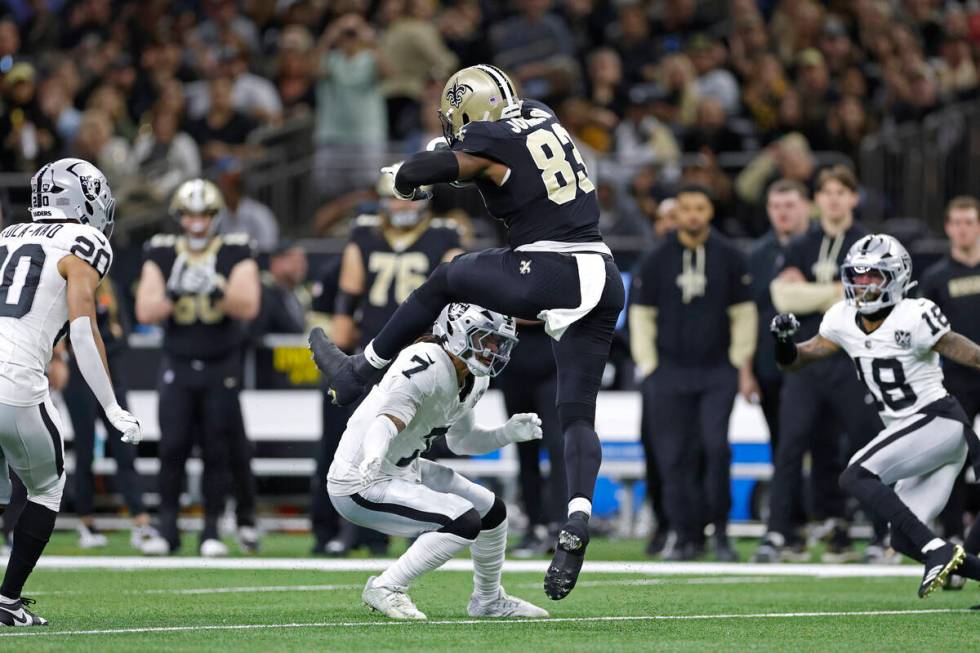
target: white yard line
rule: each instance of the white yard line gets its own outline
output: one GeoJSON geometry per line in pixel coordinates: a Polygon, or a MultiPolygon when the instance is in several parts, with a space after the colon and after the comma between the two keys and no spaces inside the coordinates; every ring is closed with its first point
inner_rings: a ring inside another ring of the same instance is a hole
{"type": "MultiPolygon", "coordinates": [[[[134,556],[127,557],[91,556],[43,556],[37,567],[53,569],[160,570],[194,570],[198,569],[219,570],[283,570],[306,571],[376,571],[384,569],[392,563],[393,559],[246,558],[211,559],[188,557],[172,557],[154,558],[134,556]]],[[[756,564],[752,563],[678,563],[597,561],[587,560],[584,569],[585,573],[616,573],[658,576],[686,575],[771,576],[848,577],[920,577],[922,572],[920,567],[913,565],[756,564]]],[[[510,573],[543,573],[547,568],[549,561],[507,560],[503,571],[510,573]]],[[[467,559],[452,559],[439,569],[445,571],[472,571],[472,562],[467,559]]]]}
{"type": "Polygon", "coordinates": [[[398,621],[394,620],[374,621],[292,623],[276,624],[243,624],[159,627],[58,631],[40,628],[20,629],[0,633],[0,637],[37,637],[160,633],[203,631],[265,630],[304,628],[354,628],[392,626],[460,626],[484,624],[491,624],[495,627],[511,624],[549,624],[595,622],[642,622],[663,621],[785,619],[833,617],[863,617],[929,615],[971,613],[969,609],[922,609],[915,610],[849,611],[762,613],[728,614],[672,615],[603,616],[535,619],[471,619],[416,621],[398,621]]]}
{"type": "MultiPolygon", "coordinates": [[[[165,588],[115,591],[114,594],[133,595],[152,595],[156,594],[171,595],[191,595],[241,593],[276,592],[311,592],[328,591],[359,590],[363,588],[363,584],[332,584],[330,585],[288,585],[237,587],[189,588],[165,588]]],[[[91,593],[81,590],[53,590],[49,591],[30,591],[31,596],[45,596],[87,594],[91,593]]]]}
{"type": "MultiPolygon", "coordinates": [[[[577,583],[575,587],[640,586],[681,585],[723,585],[746,584],[765,584],[781,582],[779,578],[773,577],[758,577],[746,576],[732,577],[716,576],[718,577],[694,578],[662,578],[611,580],[582,580],[577,583]]],[[[513,587],[528,588],[541,588],[541,582],[534,583],[518,583],[513,587]]]]}

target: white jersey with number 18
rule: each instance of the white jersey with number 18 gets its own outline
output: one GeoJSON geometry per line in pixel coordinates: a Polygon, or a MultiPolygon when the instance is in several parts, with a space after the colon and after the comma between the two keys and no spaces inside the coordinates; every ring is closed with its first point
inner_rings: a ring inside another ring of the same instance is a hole
{"type": "Polygon", "coordinates": [[[898,303],[880,326],[871,333],[866,333],[859,324],[856,308],[844,302],[837,303],[826,312],[820,327],[820,335],[842,347],[853,360],[859,377],[875,397],[877,408],[886,426],[894,421],[917,413],[925,406],[949,394],[943,386],[943,373],[939,363],[939,356],[932,348],[941,337],[950,331],[950,324],[938,306],[928,299],[915,299],[905,298],[898,303]]]}
{"type": "Polygon", "coordinates": [[[59,261],[72,253],[89,263],[104,277],[112,263],[112,250],[107,238],[95,228],[72,222],[35,222],[12,225],[0,232],[0,403],[17,406],[28,406],[42,403],[48,393],[48,381],[45,374],[55,343],[67,331],[68,309],[66,298],[67,283],[58,270],[59,261]]]}

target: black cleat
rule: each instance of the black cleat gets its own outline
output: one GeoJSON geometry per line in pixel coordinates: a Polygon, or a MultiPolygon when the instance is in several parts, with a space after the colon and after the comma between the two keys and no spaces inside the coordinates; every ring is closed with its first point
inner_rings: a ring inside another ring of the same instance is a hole
{"type": "Polygon", "coordinates": [[[0,627],[17,627],[48,626],[48,621],[28,610],[25,606],[35,604],[34,600],[26,597],[22,597],[10,603],[0,602],[0,627]]]}
{"type": "Polygon", "coordinates": [[[566,597],[575,586],[584,561],[585,552],[589,542],[589,534],[587,521],[588,517],[583,512],[574,512],[559,533],[557,547],[552,561],[546,573],[544,584],[545,593],[551,600],[560,600],[566,597]]]}
{"type": "Polygon", "coordinates": [[[966,557],[965,551],[962,546],[947,542],[942,546],[929,552],[926,558],[924,575],[918,591],[919,598],[924,598],[944,584],[948,576],[962,564],[966,557]]]}
{"type": "Polygon", "coordinates": [[[313,355],[314,362],[323,374],[333,403],[339,406],[347,405],[357,400],[362,394],[366,384],[356,373],[353,362],[353,357],[347,355],[329,340],[322,328],[317,327],[312,330],[309,336],[309,345],[313,355]]]}

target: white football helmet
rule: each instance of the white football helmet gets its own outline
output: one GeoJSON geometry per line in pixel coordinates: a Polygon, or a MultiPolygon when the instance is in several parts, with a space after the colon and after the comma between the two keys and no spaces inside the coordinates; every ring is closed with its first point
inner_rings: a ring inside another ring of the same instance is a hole
{"type": "Polygon", "coordinates": [[[31,179],[31,191],[30,210],[33,221],[69,220],[92,226],[107,236],[111,235],[114,224],[115,201],[106,178],[98,168],[85,160],[74,158],[63,158],[48,164],[39,169],[31,179]]]}
{"type": "Polygon", "coordinates": [[[497,376],[509,362],[512,349],[518,343],[515,319],[473,304],[459,303],[450,303],[443,309],[433,327],[433,334],[440,339],[445,349],[462,360],[475,376],[497,376]]]}
{"type": "Polygon", "coordinates": [[[912,267],[911,258],[904,246],[895,238],[886,234],[870,234],[857,241],[850,249],[841,268],[841,280],[844,288],[846,301],[856,307],[859,313],[867,315],[898,303],[915,284],[911,279],[912,267]],[[869,277],[873,277],[878,280],[871,284],[869,277]]]}
{"type": "Polygon", "coordinates": [[[204,247],[217,232],[225,208],[225,204],[222,193],[213,182],[200,178],[196,178],[184,182],[177,188],[170,202],[169,210],[172,217],[179,223],[183,214],[210,214],[212,218],[207,231],[203,233],[187,234],[189,244],[192,248],[197,249],[204,247]]]}

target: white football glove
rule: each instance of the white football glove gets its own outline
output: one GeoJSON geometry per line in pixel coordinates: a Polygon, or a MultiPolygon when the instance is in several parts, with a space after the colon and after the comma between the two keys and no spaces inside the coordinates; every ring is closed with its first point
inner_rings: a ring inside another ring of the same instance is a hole
{"type": "Polygon", "coordinates": [[[124,443],[135,445],[139,444],[142,439],[142,434],[140,425],[136,417],[117,404],[106,410],[106,417],[114,428],[122,434],[121,439],[124,443]]]}
{"type": "Polygon", "coordinates": [[[214,258],[212,257],[199,264],[188,265],[181,276],[179,284],[179,292],[186,294],[209,294],[218,284],[214,258]]]}
{"type": "Polygon", "coordinates": [[[509,441],[514,443],[525,442],[542,438],[541,420],[536,413],[522,413],[513,415],[503,427],[505,436],[509,441]]]}
{"type": "Polygon", "coordinates": [[[405,195],[399,192],[394,183],[398,171],[404,162],[402,161],[389,166],[381,167],[380,172],[391,176],[392,180],[392,191],[396,198],[406,200],[420,201],[421,200],[427,200],[432,198],[432,193],[424,187],[415,188],[411,195],[405,195]]]}
{"type": "Polygon", "coordinates": [[[171,268],[170,274],[166,283],[166,287],[169,294],[176,295],[181,293],[180,284],[182,275],[187,264],[187,257],[185,253],[181,253],[176,258],[171,268]]]}
{"type": "Polygon", "coordinates": [[[379,457],[368,457],[363,460],[359,466],[359,472],[362,482],[366,484],[372,483],[378,479],[381,473],[383,458],[379,457]]]}

